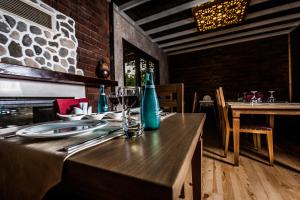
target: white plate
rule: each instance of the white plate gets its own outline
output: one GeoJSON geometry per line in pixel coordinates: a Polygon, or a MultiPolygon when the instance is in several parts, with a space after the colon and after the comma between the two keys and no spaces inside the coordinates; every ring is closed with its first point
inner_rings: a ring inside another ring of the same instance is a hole
{"type": "Polygon", "coordinates": [[[73,136],[81,133],[98,129],[108,124],[106,123],[108,122],[101,120],[80,120],[78,121],[60,122],[56,122],[48,123],[32,126],[19,130],[16,134],[23,137],[32,138],[59,138],[73,136]]]}

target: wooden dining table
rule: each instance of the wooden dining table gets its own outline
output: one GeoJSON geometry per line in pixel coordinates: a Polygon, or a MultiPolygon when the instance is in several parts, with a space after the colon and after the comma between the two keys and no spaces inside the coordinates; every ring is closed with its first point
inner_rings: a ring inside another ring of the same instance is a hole
{"type": "Polygon", "coordinates": [[[121,138],[107,142],[92,148],[85,150],[70,157],[65,161],[64,166],[61,183],[48,194],[46,199],[58,199],[62,198],[69,199],[139,199],[147,200],[160,199],[166,200],[170,199],[201,199],[201,166],[202,144],[202,132],[206,116],[204,113],[178,113],[164,120],[158,130],[147,131],[140,137],[128,139],[121,138]],[[62,190],[65,194],[62,197],[62,190]]]}
{"type": "Polygon", "coordinates": [[[77,199],[94,200],[98,199],[147,200],[160,199],[164,200],[181,199],[201,199],[202,136],[206,115],[202,113],[172,113],[161,121],[160,129],[145,131],[143,135],[133,138],[120,137],[80,151],[71,155],[61,152],[61,148],[88,138],[92,138],[101,133],[101,129],[67,138],[55,139],[33,139],[16,136],[5,139],[0,138],[0,199],[26,199],[30,200],[41,199],[45,200],[62,199],[77,199]]]}
{"type": "Polygon", "coordinates": [[[227,104],[230,108],[232,112],[233,128],[233,133],[234,155],[234,164],[239,167],[239,157],[240,131],[239,133],[240,125],[240,116],[243,115],[247,115],[251,114],[258,115],[268,115],[269,125],[272,128],[274,128],[274,121],[275,115],[300,115],[300,103],[290,103],[286,102],[282,103],[260,103],[238,102],[227,102],[227,104]]]}

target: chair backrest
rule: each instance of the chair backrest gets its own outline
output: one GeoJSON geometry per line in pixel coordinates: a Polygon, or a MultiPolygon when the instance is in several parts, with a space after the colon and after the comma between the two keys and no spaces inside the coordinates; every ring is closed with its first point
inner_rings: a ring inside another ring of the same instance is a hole
{"type": "Polygon", "coordinates": [[[206,95],[203,97],[203,101],[211,101],[213,99],[208,95],[206,95]]]}
{"type": "Polygon", "coordinates": [[[196,111],[197,103],[198,99],[198,95],[196,91],[194,93],[193,103],[192,112],[193,113],[197,112],[196,111]]]}
{"type": "Polygon", "coordinates": [[[160,105],[164,110],[169,110],[173,113],[176,108],[176,112],[184,112],[184,85],[183,83],[180,83],[176,84],[172,84],[160,85],[156,85],[156,90],[160,105]]]}
{"type": "Polygon", "coordinates": [[[228,116],[228,112],[225,101],[224,96],[223,90],[220,86],[218,90],[217,88],[216,95],[217,102],[219,113],[221,116],[221,118],[222,122],[227,130],[230,130],[230,125],[228,116]]]}

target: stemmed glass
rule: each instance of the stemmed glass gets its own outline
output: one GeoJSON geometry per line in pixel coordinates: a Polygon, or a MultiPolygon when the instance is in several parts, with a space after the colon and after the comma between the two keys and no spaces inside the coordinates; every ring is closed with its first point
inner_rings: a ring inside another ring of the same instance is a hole
{"type": "Polygon", "coordinates": [[[140,87],[125,86],[121,86],[119,87],[118,88],[118,93],[119,101],[122,105],[122,127],[127,137],[127,138],[134,137],[141,135],[143,132],[142,124],[141,119],[141,113],[139,109],[138,108],[140,105],[141,100],[142,96],[140,87]]]}
{"type": "Polygon", "coordinates": [[[253,92],[253,96],[250,101],[252,103],[257,103],[258,101],[258,100],[255,95],[257,92],[258,91],[251,91],[252,94],[253,92]]]}
{"type": "Polygon", "coordinates": [[[246,102],[247,100],[247,92],[243,92],[243,102],[246,102]]]}
{"type": "Polygon", "coordinates": [[[117,111],[117,107],[119,103],[119,99],[118,95],[114,92],[113,92],[109,94],[109,101],[111,102],[112,106],[112,111],[117,111]]]}
{"type": "Polygon", "coordinates": [[[274,103],[275,101],[275,96],[274,98],[273,93],[276,91],[267,91],[270,93],[270,97],[268,99],[269,104],[270,103],[274,103]]]}

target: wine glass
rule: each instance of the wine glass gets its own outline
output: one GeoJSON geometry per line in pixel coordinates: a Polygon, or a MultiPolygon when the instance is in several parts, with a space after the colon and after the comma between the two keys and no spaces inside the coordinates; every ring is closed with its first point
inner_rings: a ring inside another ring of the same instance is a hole
{"type": "Polygon", "coordinates": [[[119,101],[122,105],[122,127],[124,132],[127,137],[128,138],[135,137],[140,135],[144,132],[143,131],[141,119],[141,115],[140,108],[139,108],[142,96],[141,93],[141,88],[139,87],[125,86],[122,86],[118,87],[118,93],[119,101]]]}
{"type": "Polygon", "coordinates": [[[275,96],[274,98],[273,93],[276,91],[267,91],[270,93],[270,97],[268,99],[269,104],[270,103],[274,103],[275,101],[275,96]]]}
{"type": "Polygon", "coordinates": [[[251,103],[257,103],[258,101],[258,100],[255,95],[257,92],[258,91],[253,91],[255,90],[251,91],[251,92],[253,95],[251,99],[250,100],[251,103]]]}
{"type": "Polygon", "coordinates": [[[114,92],[113,92],[109,94],[109,101],[111,102],[112,106],[112,111],[117,111],[117,107],[119,103],[119,99],[118,95],[114,92]]]}
{"type": "Polygon", "coordinates": [[[246,102],[247,100],[247,92],[243,92],[243,102],[246,102]]]}

